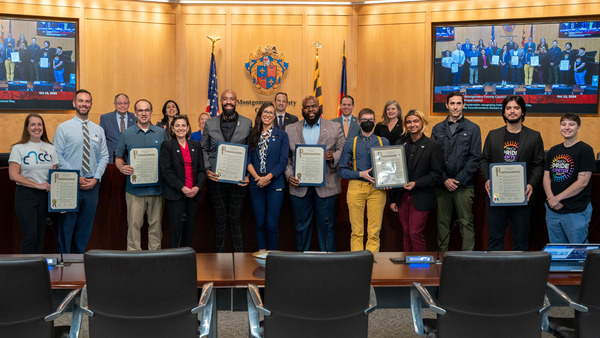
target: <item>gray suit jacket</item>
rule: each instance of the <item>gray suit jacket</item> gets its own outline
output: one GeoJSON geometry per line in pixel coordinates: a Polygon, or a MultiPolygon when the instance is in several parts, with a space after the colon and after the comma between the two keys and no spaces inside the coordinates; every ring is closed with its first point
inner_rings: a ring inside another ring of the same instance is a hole
{"type": "MultiPolygon", "coordinates": [[[[361,130],[359,125],[358,118],[353,115],[352,114],[348,133],[347,139],[352,139],[360,134],[361,130]]],[[[340,124],[342,131],[342,135],[343,133],[343,118],[342,116],[332,119],[333,122],[337,122],[340,124]]]]}
{"type": "MultiPolygon", "coordinates": [[[[114,153],[117,147],[120,134],[120,126],[117,122],[115,114],[116,114],[116,110],[111,112],[101,115],[100,122],[100,126],[104,129],[106,137],[106,141],[109,155],[109,163],[114,163],[114,153]]],[[[126,116],[127,124],[127,128],[129,128],[136,124],[137,120],[134,113],[127,112],[126,116]]]]}
{"type": "MultiPolygon", "coordinates": [[[[201,143],[203,154],[204,164],[205,170],[209,170],[213,171],[213,169],[216,157],[217,146],[218,142],[226,142],[221,131],[221,120],[220,116],[216,116],[207,120],[205,126],[202,136],[201,143]]],[[[247,145],[248,143],[248,138],[252,124],[251,120],[238,114],[238,122],[230,142],[233,143],[247,145]]]]}
{"type": "MultiPolygon", "coordinates": [[[[333,151],[334,161],[326,166],[325,175],[326,185],[321,187],[316,187],[316,191],[320,198],[324,198],[339,194],[341,191],[341,184],[337,169],[339,160],[345,141],[342,129],[339,123],[327,120],[321,118],[320,135],[317,144],[326,145],[326,151],[333,151]]],[[[286,131],[289,138],[290,156],[285,173],[287,179],[294,174],[294,156],[296,144],[306,144],[302,132],[304,124],[304,119],[286,127],[286,131]]],[[[291,195],[299,197],[305,197],[308,187],[296,187],[289,185],[291,195]]]]}

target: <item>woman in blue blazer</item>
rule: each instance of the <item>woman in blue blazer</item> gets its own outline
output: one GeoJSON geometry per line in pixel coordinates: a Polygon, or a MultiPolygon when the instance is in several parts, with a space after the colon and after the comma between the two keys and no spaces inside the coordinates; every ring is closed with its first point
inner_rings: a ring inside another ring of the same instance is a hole
{"type": "Polygon", "coordinates": [[[279,238],[278,223],[280,211],[283,200],[285,183],[284,172],[288,162],[289,150],[289,141],[287,133],[273,126],[275,118],[275,108],[272,102],[266,102],[260,108],[256,116],[254,124],[249,136],[249,150],[248,171],[252,177],[250,181],[250,194],[256,221],[257,240],[259,250],[277,250],[279,238]]]}

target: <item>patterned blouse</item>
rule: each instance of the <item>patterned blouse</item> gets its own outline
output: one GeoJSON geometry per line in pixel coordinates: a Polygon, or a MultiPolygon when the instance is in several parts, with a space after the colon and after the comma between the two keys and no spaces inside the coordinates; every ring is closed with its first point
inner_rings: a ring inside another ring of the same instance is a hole
{"type": "Polygon", "coordinates": [[[271,137],[273,128],[272,126],[267,132],[263,133],[261,133],[260,139],[258,143],[258,147],[260,160],[260,171],[259,169],[260,174],[267,174],[266,163],[267,154],[268,148],[268,139],[271,137]]]}

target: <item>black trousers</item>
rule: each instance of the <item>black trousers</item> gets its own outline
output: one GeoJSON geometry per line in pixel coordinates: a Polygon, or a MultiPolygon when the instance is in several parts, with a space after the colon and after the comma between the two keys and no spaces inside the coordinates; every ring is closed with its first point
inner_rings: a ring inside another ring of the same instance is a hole
{"type": "Polygon", "coordinates": [[[193,198],[184,197],[177,200],[166,200],[166,203],[169,220],[170,230],[170,248],[185,247],[192,247],[193,243],[193,236],[195,224],[195,219],[198,207],[198,202],[193,198]]]}
{"type": "Polygon", "coordinates": [[[42,253],[43,247],[44,235],[47,223],[48,213],[47,191],[17,185],[15,193],[15,208],[18,220],[21,226],[23,239],[22,244],[22,254],[33,254],[42,253]]]}

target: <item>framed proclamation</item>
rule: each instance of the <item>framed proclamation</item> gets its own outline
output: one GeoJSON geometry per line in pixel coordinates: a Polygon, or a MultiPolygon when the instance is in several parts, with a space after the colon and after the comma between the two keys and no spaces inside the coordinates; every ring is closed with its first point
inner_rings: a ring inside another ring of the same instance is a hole
{"type": "Polygon", "coordinates": [[[51,188],[48,194],[48,212],[64,212],[62,211],[71,212],[78,211],[79,183],[79,170],[55,170],[53,169],[49,171],[49,181],[51,188]]]}
{"type": "Polygon", "coordinates": [[[402,187],[404,185],[408,183],[405,149],[403,145],[396,145],[398,146],[376,147],[371,147],[371,158],[373,167],[372,172],[373,177],[375,180],[375,188],[379,189],[384,188],[402,187]]]}
{"type": "Polygon", "coordinates": [[[247,168],[247,162],[248,146],[234,143],[222,142],[217,143],[217,153],[216,155],[214,172],[219,176],[219,182],[227,183],[238,184],[245,179],[247,168]]]}
{"type": "Polygon", "coordinates": [[[299,186],[325,186],[326,183],[325,178],[325,168],[326,164],[325,157],[326,145],[296,145],[294,157],[294,176],[300,181],[299,186]]]}
{"type": "Polygon", "coordinates": [[[129,151],[128,160],[129,164],[134,168],[134,173],[128,177],[127,184],[131,186],[139,187],[144,186],[156,186],[160,184],[159,165],[159,150],[154,147],[142,147],[140,148],[131,148],[129,151]]]}
{"type": "Polygon", "coordinates": [[[526,174],[526,162],[515,162],[513,163],[496,163],[490,164],[490,206],[512,206],[527,205],[526,187],[527,183],[526,174]]]}

